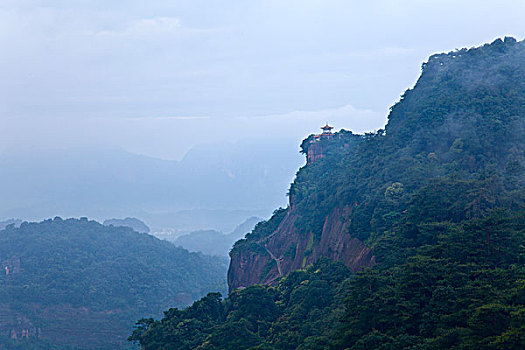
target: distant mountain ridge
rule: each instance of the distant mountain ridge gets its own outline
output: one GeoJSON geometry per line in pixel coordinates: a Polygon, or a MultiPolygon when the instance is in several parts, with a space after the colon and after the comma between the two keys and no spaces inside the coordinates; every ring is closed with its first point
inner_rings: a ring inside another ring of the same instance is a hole
{"type": "MultiPolygon", "coordinates": [[[[119,150],[90,150],[82,149],[60,150],[5,150],[0,155],[0,191],[2,198],[0,205],[0,218],[18,217],[24,220],[34,220],[57,215],[68,217],[88,216],[94,218],[122,217],[131,216],[145,219],[152,227],[172,227],[170,215],[183,211],[193,211],[220,210],[234,214],[238,209],[247,212],[234,218],[229,230],[247,217],[255,215],[268,215],[273,207],[286,201],[284,193],[301,161],[295,144],[287,140],[247,140],[234,144],[221,144],[198,146],[193,149],[180,161],[170,161],[132,154],[119,150]]],[[[183,229],[223,229],[227,226],[221,220],[221,215],[210,217],[210,223],[204,226],[190,227],[183,229]]],[[[177,220],[183,221],[183,216],[177,220]]]]}
{"type": "Polygon", "coordinates": [[[255,225],[263,219],[255,217],[251,217],[236,227],[231,233],[225,234],[221,232],[213,230],[205,230],[193,231],[188,234],[180,236],[172,243],[194,252],[201,252],[207,255],[220,256],[227,256],[235,241],[239,240],[252,230],[255,225]]]}
{"type": "Polygon", "coordinates": [[[150,232],[150,228],[142,221],[136,218],[127,217],[123,219],[110,219],[104,220],[103,225],[107,226],[111,225],[115,226],[119,226],[128,227],[132,229],[137,232],[144,233],[148,233],[150,232]]]}

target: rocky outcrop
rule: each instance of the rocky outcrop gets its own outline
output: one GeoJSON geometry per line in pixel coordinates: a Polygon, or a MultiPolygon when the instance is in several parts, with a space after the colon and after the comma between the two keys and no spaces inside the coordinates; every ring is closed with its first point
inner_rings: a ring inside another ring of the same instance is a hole
{"type": "Polygon", "coordinates": [[[352,210],[351,206],[335,208],[325,219],[322,231],[320,235],[300,233],[295,224],[299,215],[292,205],[276,230],[269,235],[240,249],[232,251],[231,261],[228,273],[228,283],[230,290],[241,288],[256,284],[276,284],[279,278],[288,275],[291,271],[304,268],[321,258],[327,258],[336,261],[340,261],[354,271],[374,265],[374,258],[372,250],[364,245],[361,241],[355,238],[348,232],[349,218],[352,210]]]}

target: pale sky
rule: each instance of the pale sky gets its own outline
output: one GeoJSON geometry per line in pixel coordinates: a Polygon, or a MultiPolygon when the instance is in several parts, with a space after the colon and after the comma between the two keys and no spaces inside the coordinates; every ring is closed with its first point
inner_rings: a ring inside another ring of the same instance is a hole
{"type": "Polygon", "coordinates": [[[358,132],[374,130],[383,127],[389,108],[418,77],[421,65],[431,54],[490,42],[499,37],[512,36],[522,41],[525,34],[525,0],[477,1],[427,0],[374,1],[328,0],[253,1],[61,0],[0,0],[0,150],[7,151],[22,147],[119,147],[129,151],[167,159],[180,159],[189,148],[196,144],[247,138],[290,137],[299,141],[325,123],[358,132]]]}

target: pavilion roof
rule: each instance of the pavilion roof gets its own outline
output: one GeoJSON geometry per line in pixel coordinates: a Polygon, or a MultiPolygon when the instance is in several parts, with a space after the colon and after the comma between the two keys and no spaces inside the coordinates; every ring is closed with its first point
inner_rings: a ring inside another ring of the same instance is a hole
{"type": "Polygon", "coordinates": [[[333,127],[329,125],[328,124],[327,122],[326,125],[320,128],[323,130],[329,130],[333,129],[333,127]]]}

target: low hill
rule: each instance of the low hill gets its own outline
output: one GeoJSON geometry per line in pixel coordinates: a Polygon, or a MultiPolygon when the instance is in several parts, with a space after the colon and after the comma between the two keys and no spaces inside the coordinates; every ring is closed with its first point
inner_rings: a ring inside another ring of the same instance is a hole
{"type": "Polygon", "coordinates": [[[231,233],[227,234],[214,230],[202,230],[194,231],[178,237],[173,243],[190,251],[201,252],[207,255],[220,256],[228,256],[229,252],[236,241],[242,238],[254,228],[254,226],[262,219],[255,217],[250,217],[241,224],[236,227],[231,233]]]}
{"type": "Polygon", "coordinates": [[[184,235],[179,236],[173,243],[177,246],[179,246],[194,252],[202,252],[208,255],[225,256],[225,258],[234,242],[233,240],[229,240],[225,234],[219,231],[213,230],[197,230],[184,235]]]}
{"type": "Polygon", "coordinates": [[[189,252],[152,236],[123,227],[104,226],[94,221],[56,218],[38,223],[22,223],[20,227],[9,226],[0,233],[0,260],[2,264],[0,276],[0,343],[8,348],[50,345],[53,349],[68,346],[82,348],[112,349],[124,346],[124,340],[131,330],[135,319],[145,315],[160,315],[162,310],[175,306],[181,307],[189,304],[209,291],[225,289],[226,260],[189,252]]]}
{"type": "Polygon", "coordinates": [[[107,226],[111,225],[115,226],[119,226],[128,227],[132,229],[137,232],[145,233],[149,233],[150,229],[144,222],[139,219],[130,217],[127,217],[123,219],[115,219],[117,218],[104,220],[103,225],[107,226]]]}

